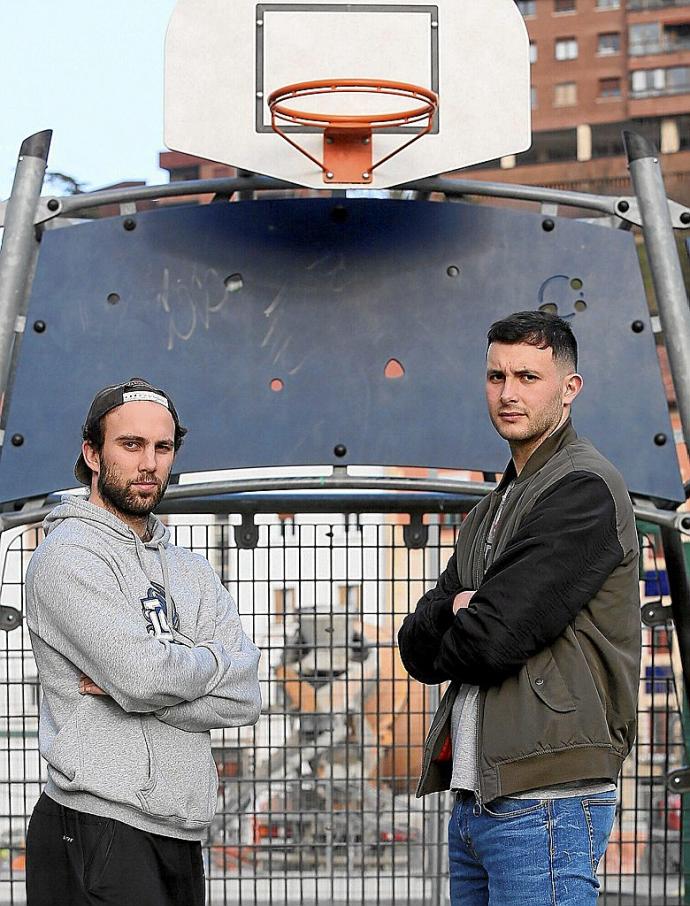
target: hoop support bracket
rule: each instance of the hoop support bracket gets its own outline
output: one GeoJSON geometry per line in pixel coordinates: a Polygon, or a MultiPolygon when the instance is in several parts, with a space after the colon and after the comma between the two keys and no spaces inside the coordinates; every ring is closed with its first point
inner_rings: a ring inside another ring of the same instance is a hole
{"type": "Polygon", "coordinates": [[[322,170],[324,184],[371,184],[374,170],[431,131],[438,106],[438,97],[435,92],[412,84],[382,80],[354,79],[339,79],[297,83],[277,89],[268,98],[272,129],[322,170]],[[417,106],[393,113],[351,114],[331,114],[301,110],[286,106],[285,101],[333,93],[386,95],[415,101],[417,106]],[[382,158],[373,163],[373,133],[402,126],[408,126],[420,123],[420,131],[382,158]],[[279,122],[324,129],[323,160],[317,158],[285,132],[279,122]]]}

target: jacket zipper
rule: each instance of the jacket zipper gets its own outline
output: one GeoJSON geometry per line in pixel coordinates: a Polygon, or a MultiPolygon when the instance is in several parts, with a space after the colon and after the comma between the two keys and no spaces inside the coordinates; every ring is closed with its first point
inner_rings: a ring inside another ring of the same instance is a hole
{"type": "MultiPolygon", "coordinates": [[[[479,588],[483,578],[482,565],[484,563],[484,574],[487,565],[484,561],[487,540],[492,529],[494,523],[501,514],[507,496],[505,490],[498,503],[491,507],[486,517],[486,529],[482,534],[481,545],[478,549],[479,554],[475,559],[475,573],[476,583],[475,588],[479,588]]],[[[474,791],[475,802],[472,813],[477,817],[481,814],[483,803],[481,787],[480,760],[480,747],[485,697],[481,690],[478,697],[477,720],[475,743],[477,787],[474,791]]],[[[507,491],[511,490],[509,485],[507,491]]]]}
{"type": "Polygon", "coordinates": [[[474,816],[478,817],[481,813],[483,805],[483,798],[481,788],[480,759],[480,738],[483,721],[485,698],[484,693],[480,691],[477,701],[478,705],[477,710],[477,721],[475,747],[476,757],[476,765],[477,787],[474,791],[475,803],[473,809],[474,816]]]}
{"type": "Polygon", "coordinates": [[[474,587],[477,590],[483,578],[482,567],[487,538],[496,515],[496,509],[498,504],[494,501],[486,515],[485,520],[485,528],[481,535],[480,542],[477,546],[478,553],[475,557],[475,565],[474,576],[475,580],[474,587]]]}

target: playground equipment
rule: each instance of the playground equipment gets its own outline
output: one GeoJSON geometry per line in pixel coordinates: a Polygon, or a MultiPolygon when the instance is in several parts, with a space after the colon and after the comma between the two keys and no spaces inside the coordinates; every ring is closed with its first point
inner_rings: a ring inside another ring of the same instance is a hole
{"type": "MultiPolygon", "coordinates": [[[[38,760],[26,721],[27,702],[8,691],[35,687],[22,617],[22,575],[32,546],[22,538],[73,481],[72,468],[82,417],[95,387],[138,373],[169,390],[190,430],[175,465],[186,481],[171,486],[159,512],[176,517],[197,513],[216,521],[203,553],[218,557],[225,582],[239,594],[241,610],[266,641],[268,709],[254,739],[222,737],[228,766],[213,839],[211,893],[286,902],[309,894],[315,903],[360,903],[382,895],[407,904],[443,902],[442,802],[412,804],[421,730],[435,702],[402,677],[393,642],[395,628],[451,548],[455,522],[492,484],[506,453],[484,416],[483,377],[486,327],[518,307],[551,309],[574,322],[588,388],[577,402],[576,425],[620,468],[633,495],[637,518],[657,532],[669,589],[648,601],[641,616],[654,639],[673,623],[678,653],[676,674],[652,674],[650,700],[658,683],[690,679],[690,625],[684,551],[690,518],[677,508],[686,500],[657,355],[657,338],[667,346],[684,443],[690,441],[690,317],[674,233],[690,225],[690,210],[666,198],[656,150],[633,133],[624,135],[632,182],[630,194],[612,197],[439,176],[460,167],[520,152],[529,144],[529,64],[526,30],[512,0],[258,4],[243,0],[180,0],[169,26],[166,64],[166,140],[171,147],[232,164],[246,172],[234,177],[58,197],[40,195],[51,133],[32,135],[22,144],[12,194],[0,208],[4,233],[0,259],[0,534],[8,542],[0,608],[0,627],[6,630],[7,739],[23,746],[7,756],[8,824],[0,833],[15,849],[38,786],[38,760]],[[354,616],[332,599],[335,586],[349,577],[351,551],[372,557],[366,605],[354,616]],[[291,574],[298,634],[282,637],[269,596],[291,574]],[[659,322],[649,315],[632,228],[642,228],[658,302],[659,322]],[[372,536],[355,545],[344,514],[381,518],[372,536]],[[261,468],[282,470],[258,479],[239,472],[208,482],[193,473],[261,468]],[[316,542],[299,523],[299,514],[322,517],[331,529],[316,542]],[[294,550],[290,546],[279,514],[297,514],[294,550]],[[197,207],[165,202],[210,194],[215,203],[197,207]],[[345,559],[337,566],[336,524],[342,513],[345,559]],[[92,220],[95,209],[120,204],[121,216],[92,220]],[[438,471],[405,473],[420,466],[428,470],[473,470],[483,481],[438,471]],[[533,203],[531,210],[500,207],[501,198],[533,203]],[[137,211],[139,201],[158,199],[156,210],[137,211]]],[[[645,847],[661,827],[678,835],[676,802],[672,826],[658,818],[670,797],[690,790],[690,774],[676,746],[662,772],[656,752],[626,786],[627,804],[647,789],[651,812],[645,847]]],[[[639,854],[626,824],[618,832],[617,891],[636,893],[640,868],[672,864],[679,898],[685,873],[682,859],[639,854]]],[[[10,873],[10,903],[19,901],[10,873]]]]}

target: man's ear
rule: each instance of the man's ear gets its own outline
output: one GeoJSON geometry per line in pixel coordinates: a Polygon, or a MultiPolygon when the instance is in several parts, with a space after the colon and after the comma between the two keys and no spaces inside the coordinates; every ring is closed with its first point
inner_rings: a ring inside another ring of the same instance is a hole
{"type": "Polygon", "coordinates": [[[571,373],[566,378],[564,382],[563,397],[563,401],[564,405],[570,405],[575,399],[580,392],[583,386],[583,379],[581,375],[577,373],[571,373]]]}
{"type": "Polygon", "coordinates": [[[82,455],[88,467],[97,475],[100,473],[100,455],[98,451],[94,449],[88,441],[84,441],[82,445],[82,455]]]}

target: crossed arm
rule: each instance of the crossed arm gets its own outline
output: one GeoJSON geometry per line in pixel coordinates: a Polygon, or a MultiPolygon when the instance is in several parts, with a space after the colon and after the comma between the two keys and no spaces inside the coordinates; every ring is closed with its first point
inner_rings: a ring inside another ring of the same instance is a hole
{"type": "Polygon", "coordinates": [[[625,556],[617,536],[615,503],[602,478],[587,472],[575,472],[545,491],[522,521],[521,526],[485,575],[476,592],[463,588],[458,575],[456,553],[452,555],[435,588],[426,593],[402,625],[398,638],[402,660],[412,677],[429,684],[452,680],[486,686],[496,684],[519,671],[529,658],[554,642],[589,602],[625,556]]]}
{"type": "Polygon", "coordinates": [[[31,630],[74,665],[82,677],[76,681],[82,694],[106,694],[127,712],[152,713],[161,721],[191,732],[255,723],[261,706],[257,672],[259,652],[243,631],[234,603],[209,566],[209,576],[202,587],[213,603],[206,603],[213,615],[194,644],[176,644],[150,635],[129,590],[121,588],[112,566],[86,547],[72,550],[72,556],[49,548],[34,555],[27,576],[27,621],[31,630]]]}

